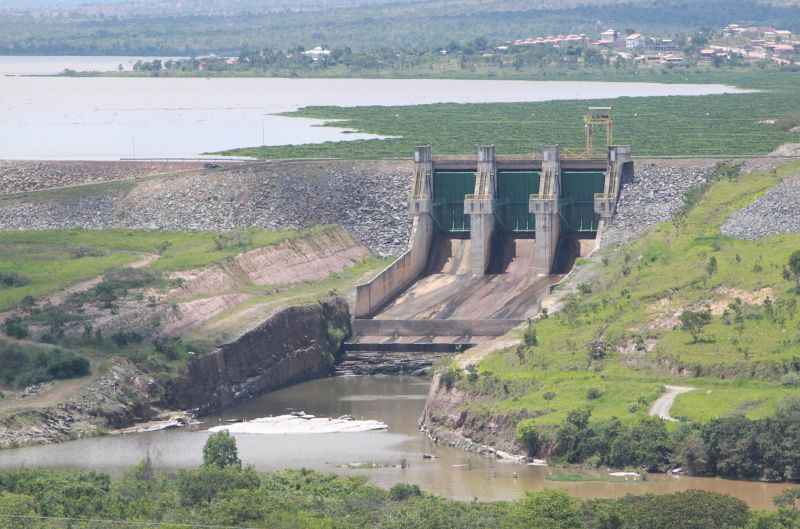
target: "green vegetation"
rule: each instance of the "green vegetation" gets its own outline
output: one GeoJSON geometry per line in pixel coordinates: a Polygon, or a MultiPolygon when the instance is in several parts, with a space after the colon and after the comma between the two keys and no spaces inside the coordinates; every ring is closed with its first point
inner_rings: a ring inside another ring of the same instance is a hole
{"type": "Polygon", "coordinates": [[[498,154],[527,154],[546,144],[559,144],[568,149],[582,149],[584,133],[582,119],[588,105],[612,105],[615,124],[615,144],[630,144],[636,156],[682,156],[743,155],[769,153],[781,144],[798,140],[798,133],[785,130],[773,122],[795,111],[800,103],[800,93],[796,89],[800,74],[767,70],[741,74],[705,72],[628,77],[620,76],[592,75],[590,71],[574,78],[586,80],[627,80],[673,82],[720,82],[758,91],[753,93],[699,96],[643,97],[588,101],[558,101],[533,103],[445,104],[385,107],[308,107],[286,115],[331,121],[328,125],[384,136],[390,139],[334,142],[315,144],[236,149],[223,154],[276,158],[323,157],[351,159],[408,158],[415,145],[431,143],[435,154],[461,154],[473,152],[475,144],[496,144],[498,154]]]}
{"type": "Polygon", "coordinates": [[[253,229],[233,234],[216,234],[208,232],[176,232],[129,230],[80,230],[12,231],[0,232],[0,274],[26,278],[21,285],[18,279],[14,285],[0,287],[0,310],[5,310],[18,304],[29,296],[35,298],[64,289],[68,286],[148,258],[154,259],[149,268],[154,271],[169,272],[206,266],[255,248],[270,246],[329,228],[321,227],[305,231],[253,229]]]}
{"type": "MultiPolygon", "coordinates": [[[[632,465],[664,469],[676,464],[689,466],[686,443],[693,441],[705,455],[706,466],[695,465],[696,472],[748,478],[791,479],[783,457],[794,457],[789,449],[779,457],[771,452],[750,452],[748,469],[741,463],[711,464],[707,458],[734,431],[739,432],[738,442],[765,447],[783,442],[770,436],[770,429],[792,436],[789,418],[797,407],[785,399],[796,394],[800,353],[800,300],[791,271],[792,257],[800,246],[800,235],[777,236],[755,242],[723,238],[718,228],[731,213],[745,206],[783,178],[800,170],[796,162],[772,172],[735,176],[719,170],[715,182],[689,197],[693,204],[675,222],[661,224],[643,238],[592,263],[597,273],[590,293],[566,295],[562,311],[535,322],[537,341],[525,340],[519,347],[490,355],[480,363],[473,378],[450,372],[447,380],[469,394],[466,410],[479,415],[514,414],[530,417],[518,425],[517,436],[522,446],[555,446],[556,457],[571,462],[589,461],[620,467],[632,465]],[[682,422],[673,424],[646,417],[651,405],[669,383],[696,388],[678,397],[670,413],[682,422]],[[707,266],[712,257],[716,264],[711,275],[707,266]]],[[[521,338],[530,333],[530,327],[518,331],[521,338]]],[[[734,452],[727,444],[720,457],[734,452]]]]}
{"type": "Polygon", "coordinates": [[[34,350],[20,346],[0,343],[0,365],[4,366],[0,372],[0,383],[17,387],[23,387],[53,380],[75,378],[88,375],[90,371],[90,364],[88,360],[80,356],[54,348],[50,349],[34,350]]]}
{"type": "Polygon", "coordinates": [[[305,2],[238,2],[226,4],[223,10],[217,2],[197,2],[174,4],[147,2],[130,2],[114,8],[114,16],[101,16],[89,9],[60,10],[58,17],[8,13],[0,20],[0,53],[19,55],[121,55],[188,56],[237,52],[243,47],[254,49],[325,45],[358,51],[388,49],[415,50],[447,47],[450,42],[466,42],[481,36],[496,41],[560,33],[594,33],[607,24],[669,35],[693,29],[721,27],[735,20],[766,26],[774,25],[796,30],[800,29],[797,11],[790,1],[774,2],[712,0],[700,3],[671,0],[655,3],[639,0],[629,2],[586,0],[564,2],[505,0],[476,1],[468,0],[427,2],[424,10],[412,1],[372,1],[305,2]]]}
{"type": "Polygon", "coordinates": [[[220,468],[233,467],[241,468],[241,461],[238,456],[238,451],[235,439],[226,430],[210,435],[203,449],[203,464],[207,467],[216,467],[220,468]]]}
{"type": "Polygon", "coordinates": [[[800,525],[800,514],[790,502],[773,513],[750,511],[741,500],[712,493],[694,491],[663,495],[630,496],[615,500],[600,499],[581,502],[558,490],[529,493],[519,501],[490,503],[452,501],[425,494],[413,485],[398,484],[388,492],[369,484],[364,477],[339,477],[301,469],[261,474],[249,468],[208,466],[171,473],[156,472],[148,460],[128,470],[122,478],[112,480],[108,475],[90,471],[26,469],[0,472],[0,528],[29,529],[84,529],[122,525],[139,528],[164,527],[190,529],[194,527],[288,529],[364,528],[391,529],[792,529],[800,525]]]}

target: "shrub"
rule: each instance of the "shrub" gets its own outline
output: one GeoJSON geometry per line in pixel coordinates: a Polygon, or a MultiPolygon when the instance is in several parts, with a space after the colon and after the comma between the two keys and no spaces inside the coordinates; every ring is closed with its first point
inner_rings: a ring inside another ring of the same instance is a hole
{"type": "Polygon", "coordinates": [[[578,285],[578,291],[582,294],[587,295],[592,293],[592,288],[591,284],[587,282],[583,282],[578,285]]]}
{"type": "Polygon", "coordinates": [[[389,494],[390,499],[394,501],[403,501],[412,497],[417,497],[422,495],[420,488],[416,485],[399,483],[395,485],[390,489],[389,494]]]}
{"type": "Polygon", "coordinates": [[[687,310],[682,313],[680,317],[681,327],[683,330],[689,332],[692,336],[692,343],[697,343],[700,341],[704,327],[711,323],[712,317],[710,310],[694,311],[687,310]]]}
{"type": "Polygon", "coordinates": [[[6,320],[3,325],[3,329],[6,335],[18,339],[22,339],[29,336],[29,327],[20,317],[11,317],[6,320]]]}
{"type": "Polygon", "coordinates": [[[462,373],[460,369],[454,366],[449,366],[441,375],[441,382],[449,391],[462,377],[462,373]]]}
{"type": "Polygon", "coordinates": [[[0,288],[12,288],[24,286],[28,285],[32,281],[26,276],[22,275],[15,272],[0,272],[0,288]]]}
{"type": "Polygon", "coordinates": [[[538,339],[535,326],[534,326],[533,322],[529,320],[523,337],[524,343],[527,347],[534,347],[538,345],[538,339]]]}
{"type": "Polygon", "coordinates": [[[125,347],[129,345],[134,344],[141,343],[143,340],[143,336],[138,333],[134,331],[126,331],[122,330],[115,333],[111,336],[112,342],[119,347],[125,347]]]}
{"type": "Polygon", "coordinates": [[[800,374],[796,372],[791,372],[784,375],[781,379],[781,384],[788,387],[796,387],[800,386],[800,374]]]}
{"type": "Polygon", "coordinates": [[[548,391],[543,394],[543,398],[547,401],[549,401],[555,399],[557,395],[555,392],[552,392],[548,391]]]}
{"type": "Polygon", "coordinates": [[[74,259],[79,259],[87,257],[101,257],[107,254],[101,249],[88,246],[79,246],[74,248],[70,249],[70,256],[74,259]]]}
{"type": "Polygon", "coordinates": [[[602,391],[598,388],[589,388],[587,391],[586,398],[589,400],[594,400],[598,399],[603,395],[602,391]]]}
{"type": "Polygon", "coordinates": [[[0,371],[0,382],[20,387],[26,386],[58,379],[66,379],[84,376],[90,373],[90,363],[86,358],[58,349],[46,351],[31,352],[17,347],[5,347],[0,350],[0,363],[3,367],[0,371]]]}
{"type": "Polygon", "coordinates": [[[525,449],[529,457],[534,457],[539,453],[543,446],[543,439],[536,427],[534,419],[525,419],[517,424],[516,431],[516,438],[525,449]]]}

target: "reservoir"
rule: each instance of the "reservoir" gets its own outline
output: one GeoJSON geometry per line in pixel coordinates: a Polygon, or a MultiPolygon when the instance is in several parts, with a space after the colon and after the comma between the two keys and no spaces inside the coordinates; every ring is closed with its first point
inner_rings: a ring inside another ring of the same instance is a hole
{"type": "Polygon", "coordinates": [[[393,79],[174,78],[45,77],[67,69],[102,70],[130,69],[137,58],[129,57],[0,57],[0,110],[4,118],[0,124],[0,159],[114,160],[124,158],[171,158],[196,157],[202,153],[258,145],[285,145],[378,138],[370,134],[346,133],[342,128],[320,127],[320,120],[275,115],[310,106],[381,106],[453,103],[527,102],[561,100],[584,100],[626,97],[679,95],[686,96],[745,92],[735,88],[719,85],[590,82],[393,79]]]}
{"type": "Polygon", "coordinates": [[[791,485],[658,475],[649,475],[646,481],[609,482],[604,471],[596,473],[596,481],[557,481],[559,475],[575,473],[571,470],[548,467],[536,467],[498,461],[463,451],[434,444],[417,430],[417,421],[422,412],[429,385],[428,380],[412,377],[334,377],[304,383],[265,395],[205,419],[205,423],[190,429],[99,437],[53,445],[0,451],[0,468],[33,467],[60,467],[93,469],[119,474],[126,468],[149,456],[156,467],[168,470],[198,466],[202,461],[202,449],[208,435],[206,429],[236,419],[252,419],[301,410],[320,417],[351,416],[356,419],[382,420],[389,430],[360,433],[270,435],[236,434],[240,456],[244,463],[263,471],[303,467],[321,471],[365,476],[378,486],[389,487],[398,482],[416,483],[428,492],[462,500],[479,499],[484,501],[514,499],[533,489],[558,488],[582,498],[623,496],[627,494],[664,493],[698,489],[733,495],[760,509],[773,509],[772,499],[791,485]],[[424,453],[435,458],[423,458],[424,453]]]}

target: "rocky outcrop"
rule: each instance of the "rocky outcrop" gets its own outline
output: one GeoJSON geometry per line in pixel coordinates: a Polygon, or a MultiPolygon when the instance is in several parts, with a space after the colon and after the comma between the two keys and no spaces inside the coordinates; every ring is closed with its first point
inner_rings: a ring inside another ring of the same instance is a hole
{"type": "Polygon", "coordinates": [[[432,371],[434,364],[447,355],[440,353],[409,353],[387,352],[349,351],[340,362],[336,364],[335,372],[337,376],[372,375],[401,375],[424,376],[429,375],[432,371]]]}
{"type": "Polygon", "coordinates": [[[437,443],[485,455],[507,458],[521,455],[523,451],[515,437],[516,426],[519,421],[529,417],[526,413],[489,415],[471,411],[467,405],[476,403],[476,397],[468,394],[454,387],[449,388],[440,382],[440,378],[437,374],[433,379],[419,427],[433,440],[437,443]]]}
{"type": "Polygon", "coordinates": [[[158,407],[163,394],[163,388],[158,382],[125,359],[119,358],[114,360],[110,368],[93,382],[82,389],[75,397],[54,406],[22,408],[4,413],[0,417],[0,449],[27,445],[53,443],[96,435],[106,430],[124,427],[136,422],[149,420],[162,413],[158,407]]]}
{"type": "Polygon", "coordinates": [[[350,314],[346,301],[340,298],[332,298],[315,304],[284,309],[274,315],[262,324],[231,343],[226,344],[207,354],[190,359],[183,373],[169,383],[166,400],[172,408],[196,409],[201,415],[282,387],[330,374],[343,340],[350,334],[350,314]]]}

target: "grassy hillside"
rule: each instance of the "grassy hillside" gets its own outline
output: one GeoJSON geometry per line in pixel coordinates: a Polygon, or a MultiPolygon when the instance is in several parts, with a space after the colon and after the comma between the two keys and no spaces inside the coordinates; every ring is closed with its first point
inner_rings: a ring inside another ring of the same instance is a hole
{"type": "Polygon", "coordinates": [[[734,240],[720,236],[719,227],[729,214],[749,203],[784,176],[800,172],[800,164],[790,165],[770,174],[753,174],[712,184],[699,204],[673,223],[659,225],[656,230],[639,241],[588,266],[597,266],[598,279],[580,287],[581,293],[568,296],[563,311],[534,324],[538,344],[491,355],[480,363],[478,374],[458,382],[467,391],[481,396],[467,406],[480,413],[526,411],[541,426],[560,424],[574,409],[589,407],[595,420],[615,418],[630,423],[645,416],[652,403],[669,383],[697,389],[678,398],[671,414],[689,421],[705,421],[715,417],[741,415],[751,418],[771,416],[783,398],[797,394],[797,372],[800,355],[800,295],[793,281],[785,279],[783,270],[790,254],[800,248],[800,235],[774,237],[754,242],[734,240]],[[694,337],[681,327],[679,316],[684,311],[702,311],[711,307],[711,322],[694,337]]]}
{"type": "Polygon", "coordinates": [[[527,451],[530,456],[546,457],[552,461],[616,468],[632,468],[664,471],[679,467],[691,474],[753,480],[786,481],[800,475],[797,447],[800,440],[800,311],[800,289],[787,266],[790,256],[800,250],[800,235],[777,236],[757,241],[734,240],[720,235],[720,226],[731,213],[743,207],[788,175],[800,175],[800,162],[771,172],[738,175],[719,171],[711,185],[688,192],[685,207],[673,222],[661,224],[640,240],[579,263],[578,277],[591,278],[563,296],[561,311],[529,323],[520,333],[521,345],[480,358],[464,370],[455,365],[443,368],[439,392],[426,413],[426,425],[436,436],[457,434],[527,451]]]}
{"type": "Polygon", "coordinates": [[[0,322],[0,364],[4,365],[0,383],[20,387],[47,380],[87,375],[90,361],[95,366],[114,356],[125,356],[150,372],[163,373],[181,365],[192,351],[202,352],[233,339],[263,322],[279,308],[315,302],[336,292],[349,292],[364,275],[376,272],[386,264],[385,260],[372,257],[337,226],[321,226],[305,230],[251,230],[229,233],[116,230],[72,230],[0,232],[0,311],[8,311],[0,322]],[[256,261],[267,252],[276,252],[278,258],[292,260],[292,273],[274,279],[271,274],[256,281],[237,259],[243,254],[256,261]],[[314,252],[315,246],[331,250],[336,257],[327,261],[314,252]],[[288,245],[272,248],[290,240],[288,245]]]}
{"type": "MultiPolygon", "coordinates": [[[[747,94],[682,97],[643,97],[588,101],[562,101],[535,103],[445,104],[391,107],[309,107],[287,115],[336,121],[330,125],[385,136],[392,139],[237,149],[226,153],[267,158],[320,157],[345,158],[363,158],[408,157],[415,145],[431,143],[435,154],[472,153],[476,144],[495,143],[499,154],[527,154],[545,144],[557,143],[567,148],[580,148],[583,143],[583,116],[588,106],[612,105],[615,124],[615,143],[632,145],[634,154],[641,156],[682,155],[693,156],[716,155],[749,155],[769,152],[782,143],[800,141],[800,113],[800,93],[797,89],[800,73],[770,72],[741,74],[705,71],[631,77],[622,72],[600,76],[608,80],[624,80],[678,82],[714,82],[730,84],[759,91],[747,94]]],[[[590,72],[577,72],[574,80],[597,80],[590,72]]]]}
{"type": "Polygon", "coordinates": [[[231,237],[207,232],[177,232],[122,230],[63,230],[41,231],[0,231],[0,274],[17,274],[22,277],[21,283],[0,288],[0,310],[11,308],[27,296],[38,297],[61,290],[78,282],[99,276],[110,270],[126,266],[151,256],[154,260],[150,267],[163,273],[205,266],[252,249],[269,246],[288,240],[308,235],[309,231],[252,229],[231,237]]]}

